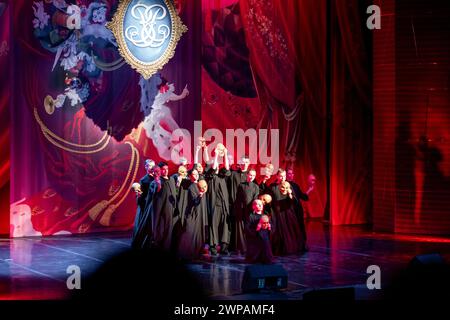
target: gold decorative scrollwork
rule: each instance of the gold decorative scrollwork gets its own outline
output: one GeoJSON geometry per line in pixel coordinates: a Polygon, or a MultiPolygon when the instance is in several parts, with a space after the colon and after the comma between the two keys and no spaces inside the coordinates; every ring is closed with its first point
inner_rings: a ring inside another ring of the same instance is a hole
{"type": "Polygon", "coordinates": [[[133,0],[121,0],[118,7],[117,11],[113,17],[112,21],[106,25],[113,33],[117,41],[119,52],[126,62],[146,79],[150,78],[154,74],[166,64],[174,55],[177,44],[183,33],[187,31],[187,27],[182,22],[170,0],[164,0],[164,2],[169,11],[171,20],[170,39],[168,46],[162,55],[154,61],[146,63],[136,58],[130,51],[127,46],[124,34],[124,21],[127,10],[132,1],[133,0]]]}

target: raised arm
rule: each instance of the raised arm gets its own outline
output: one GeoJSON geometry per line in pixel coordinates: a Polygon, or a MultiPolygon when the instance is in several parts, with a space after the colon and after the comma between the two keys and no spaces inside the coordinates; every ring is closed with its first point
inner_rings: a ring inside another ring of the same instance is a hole
{"type": "Polygon", "coordinates": [[[177,101],[183,99],[187,96],[189,95],[189,90],[187,88],[187,83],[183,90],[181,94],[179,95],[174,94],[174,93],[170,95],[171,96],[167,99],[170,101],[177,101]]]}
{"type": "Polygon", "coordinates": [[[216,148],[215,153],[215,154],[212,168],[214,172],[218,173],[217,172],[219,166],[218,163],[218,157],[219,155],[216,148]]]}
{"type": "Polygon", "coordinates": [[[194,164],[198,164],[199,162],[199,153],[201,149],[201,146],[197,145],[196,148],[194,156],[194,164]]]}
{"type": "Polygon", "coordinates": [[[224,159],[225,165],[224,163],[226,170],[230,170],[229,160],[228,155],[228,151],[226,147],[224,150],[224,159]]]}
{"type": "Polygon", "coordinates": [[[208,164],[210,163],[209,153],[208,150],[208,146],[205,146],[203,150],[204,150],[204,155],[205,163],[208,164]]]}

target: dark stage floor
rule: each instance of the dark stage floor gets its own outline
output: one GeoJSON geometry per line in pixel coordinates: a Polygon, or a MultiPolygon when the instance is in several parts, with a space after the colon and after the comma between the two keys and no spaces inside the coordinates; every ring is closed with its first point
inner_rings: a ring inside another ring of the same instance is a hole
{"type": "MultiPolygon", "coordinates": [[[[319,288],[345,287],[350,286],[356,288],[356,299],[377,299],[383,295],[383,288],[397,271],[405,267],[415,255],[436,252],[440,253],[450,262],[450,239],[380,234],[369,231],[364,227],[331,227],[315,221],[307,223],[308,237],[310,251],[300,256],[290,256],[277,258],[277,262],[282,264],[288,272],[289,282],[287,290],[276,292],[267,292],[248,294],[242,294],[240,288],[245,265],[242,258],[235,256],[220,257],[189,264],[189,269],[197,275],[210,296],[215,299],[302,299],[304,293],[319,288]],[[382,290],[367,290],[366,281],[369,276],[366,272],[367,266],[376,264],[381,268],[382,290]]],[[[129,233],[116,233],[111,234],[76,236],[60,236],[41,238],[0,239],[0,299],[63,299],[70,293],[66,286],[67,275],[66,270],[69,265],[76,265],[80,267],[83,277],[91,273],[111,256],[129,248],[130,238],[129,233]]]]}

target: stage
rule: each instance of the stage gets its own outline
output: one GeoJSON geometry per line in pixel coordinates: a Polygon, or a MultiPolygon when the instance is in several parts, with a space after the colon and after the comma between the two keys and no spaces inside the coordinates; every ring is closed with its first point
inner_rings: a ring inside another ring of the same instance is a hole
{"type": "MultiPolygon", "coordinates": [[[[448,261],[450,257],[450,239],[375,233],[365,226],[329,226],[319,221],[307,222],[309,253],[276,258],[276,263],[281,263],[288,273],[288,289],[277,292],[269,291],[247,294],[241,293],[241,282],[246,265],[243,258],[235,255],[212,257],[208,259],[188,263],[188,268],[201,283],[208,297],[218,300],[301,300],[304,294],[313,290],[328,288],[354,287],[356,300],[376,300],[384,297],[384,289],[398,271],[403,270],[415,255],[438,252],[448,261]],[[369,265],[378,265],[381,270],[381,290],[368,290],[366,284],[367,278],[371,275],[366,272],[369,265]]],[[[71,291],[66,288],[66,280],[71,275],[65,272],[69,265],[79,266],[81,271],[81,291],[85,278],[111,257],[130,248],[130,234],[121,232],[79,236],[62,236],[9,239],[0,239],[0,299],[66,299],[70,297],[71,291]]]]}

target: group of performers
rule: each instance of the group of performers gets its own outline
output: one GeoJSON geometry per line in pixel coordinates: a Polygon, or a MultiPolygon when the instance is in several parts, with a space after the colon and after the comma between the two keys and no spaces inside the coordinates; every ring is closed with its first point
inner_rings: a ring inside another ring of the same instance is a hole
{"type": "Polygon", "coordinates": [[[245,156],[236,163],[230,164],[232,160],[224,146],[220,144],[216,147],[213,161],[209,161],[206,143],[202,140],[195,153],[194,164],[189,171],[185,160],[179,165],[177,173],[169,175],[169,165],[164,161],[156,165],[153,160],[146,160],[145,167],[147,173],[138,183],[132,184],[137,198],[137,209],[132,241],[132,247],[137,249],[158,248],[171,251],[183,259],[192,260],[204,255],[228,254],[232,251],[245,256],[249,263],[271,263],[274,255],[288,255],[306,251],[306,233],[302,206],[300,202],[308,200],[308,194],[314,189],[314,183],[310,184],[306,193],[293,181],[294,171],[290,168],[286,170],[281,168],[274,174],[273,165],[269,164],[264,167],[264,173],[259,182],[255,182],[256,170],[250,167],[249,158],[245,156]],[[198,155],[203,149],[206,163],[205,169],[198,161],[198,155]]]}

